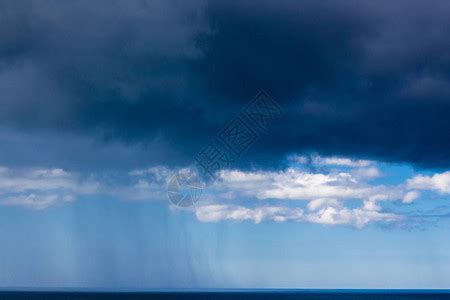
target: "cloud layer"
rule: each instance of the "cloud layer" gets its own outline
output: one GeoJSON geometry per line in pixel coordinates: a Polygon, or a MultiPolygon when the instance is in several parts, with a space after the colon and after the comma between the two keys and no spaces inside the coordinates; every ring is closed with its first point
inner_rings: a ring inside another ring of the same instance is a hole
{"type": "Polygon", "coordinates": [[[100,193],[98,182],[89,178],[81,179],[77,175],[69,173],[61,169],[11,169],[4,167],[0,167],[0,204],[12,206],[21,206],[33,209],[43,209],[61,202],[70,202],[83,195],[91,195],[100,193]]]}
{"type": "MultiPolygon", "coordinates": [[[[363,162],[342,157],[322,157],[314,154],[314,159],[291,158],[292,165],[285,169],[275,170],[253,170],[230,169],[218,171],[216,180],[204,182],[202,195],[199,202],[194,206],[182,209],[171,205],[173,212],[191,213],[201,222],[214,222],[230,221],[237,222],[250,221],[258,224],[264,221],[310,223],[333,226],[342,225],[362,228],[371,223],[394,223],[404,224],[409,222],[408,207],[417,201],[429,201],[428,206],[434,205],[428,194],[423,198],[422,192],[432,193],[444,198],[450,194],[448,172],[431,175],[415,174],[408,178],[397,178],[396,173],[388,170],[389,176],[379,170],[380,163],[373,161],[363,162]],[[399,183],[389,183],[393,176],[394,181],[403,180],[399,183]],[[379,183],[380,179],[384,179],[387,183],[379,183]],[[372,170],[367,177],[366,169],[372,170]],[[378,176],[372,176],[375,169],[378,176]],[[324,161],[333,163],[324,165],[324,161]]],[[[172,177],[180,172],[194,174],[198,170],[191,168],[180,169],[163,166],[136,169],[124,174],[110,173],[86,175],[70,172],[57,168],[50,169],[0,168],[0,205],[19,206],[29,209],[45,209],[51,206],[91,197],[123,201],[168,201],[167,186],[172,177]]],[[[421,214],[417,211],[415,222],[421,214]]]]}

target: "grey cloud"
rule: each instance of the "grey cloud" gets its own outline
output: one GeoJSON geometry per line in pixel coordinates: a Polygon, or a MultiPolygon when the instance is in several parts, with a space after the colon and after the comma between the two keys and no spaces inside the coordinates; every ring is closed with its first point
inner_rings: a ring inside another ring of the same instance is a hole
{"type": "MultiPolygon", "coordinates": [[[[251,149],[241,165],[273,166],[290,153],[310,151],[326,154],[338,154],[378,160],[409,162],[417,166],[445,168],[450,165],[448,128],[450,107],[448,84],[450,77],[448,2],[443,1],[428,3],[417,1],[376,1],[284,1],[276,3],[267,1],[243,1],[236,3],[221,1],[80,1],[74,3],[47,1],[38,5],[30,1],[2,1],[0,12],[0,81],[1,97],[0,124],[10,132],[21,131],[44,138],[50,135],[61,137],[47,143],[53,147],[39,150],[61,157],[57,149],[64,149],[64,136],[78,136],[101,144],[118,143],[151,164],[184,164],[235,115],[261,89],[268,91],[286,110],[286,117],[272,126],[268,135],[251,149]],[[154,147],[154,143],[163,143],[164,147],[154,147]]],[[[76,168],[78,162],[97,157],[102,161],[102,147],[87,153],[83,151],[66,158],[76,168]]],[[[35,153],[26,158],[11,154],[14,160],[38,164],[43,153],[35,153]]],[[[11,144],[0,148],[5,161],[9,153],[24,152],[11,144]]],[[[118,156],[121,163],[134,165],[135,158],[118,156]]]]}

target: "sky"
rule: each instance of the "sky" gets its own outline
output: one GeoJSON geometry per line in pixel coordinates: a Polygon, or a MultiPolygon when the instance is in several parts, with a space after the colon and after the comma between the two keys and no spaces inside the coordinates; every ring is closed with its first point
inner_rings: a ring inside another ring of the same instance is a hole
{"type": "Polygon", "coordinates": [[[450,39],[450,4],[446,1],[276,1],[134,1],[2,1],[0,2],[0,289],[94,289],[119,290],[231,288],[450,288],[450,204],[450,39]]]}

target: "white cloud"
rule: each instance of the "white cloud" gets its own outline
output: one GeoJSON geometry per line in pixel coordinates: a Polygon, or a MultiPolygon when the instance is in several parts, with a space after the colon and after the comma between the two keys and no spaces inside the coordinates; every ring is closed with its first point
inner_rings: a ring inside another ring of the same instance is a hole
{"type": "Polygon", "coordinates": [[[418,175],[407,181],[407,185],[410,189],[427,190],[431,190],[439,192],[445,194],[450,194],[450,171],[447,172],[435,174],[431,176],[418,175]]]}
{"type": "Polygon", "coordinates": [[[378,211],[382,209],[381,208],[379,204],[375,201],[370,200],[368,201],[364,201],[363,204],[363,208],[366,210],[374,211],[378,211]]]}
{"type": "Polygon", "coordinates": [[[340,202],[335,199],[329,199],[324,198],[320,199],[316,199],[309,202],[307,206],[309,210],[314,211],[324,207],[341,207],[342,205],[340,202]]]}
{"type": "Polygon", "coordinates": [[[398,200],[403,198],[405,192],[400,187],[396,186],[387,187],[382,185],[370,185],[360,178],[355,177],[350,173],[343,172],[333,173],[312,173],[301,169],[289,168],[290,169],[275,172],[273,171],[256,171],[224,170],[219,173],[220,181],[215,184],[215,187],[220,190],[228,190],[239,192],[241,196],[254,197],[258,199],[308,200],[323,199],[354,199],[378,201],[381,200],[398,200]]]}
{"type": "MultiPolygon", "coordinates": [[[[307,169],[297,168],[292,168],[276,171],[261,171],[223,170],[218,173],[218,179],[210,188],[209,204],[202,206],[195,210],[197,218],[204,222],[216,222],[224,220],[250,220],[257,223],[267,220],[306,222],[328,225],[350,225],[360,228],[372,222],[391,222],[403,220],[401,215],[383,212],[380,203],[384,201],[401,201],[409,204],[421,195],[418,191],[409,189],[405,184],[388,185],[374,184],[370,183],[370,179],[382,174],[376,166],[362,167],[360,166],[373,163],[368,161],[359,163],[352,162],[353,169],[347,172],[334,169],[327,169],[316,172],[307,169]],[[287,207],[283,205],[267,206],[261,200],[280,201],[292,200],[297,201],[308,201],[306,212],[299,208],[287,207]],[[252,202],[252,199],[259,200],[253,208],[231,204],[233,200],[243,200],[252,202]],[[350,208],[345,205],[348,200],[360,201],[361,206],[357,208],[350,208]],[[227,198],[222,197],[223,194],[227,194],[227,198]]],[[[342,164],[349,165],[347,161],[337,161],[342,164]]]]}
{"type": "Polygon", "coordinates": [[[197,219],[202,222],[218,222],[227,220],[240,221],[252,221],[257,224],[263,221],[269,220],[277,222],[293,221],[307,223],[313,223],[325,225],[347,225],[362,228],[372,222],[377,222],[381,221],[388,222],[398,221],[403,218],[399,215],[388,213],[383,213],[365,206],[360,208],[350,209],[343,207],[326,206],[316,211],[305,213],[302,209],[296,208],[290,208],[282,206],[266,206],[253,208],[249,208],[241,206],[223,205],[205,205],[194,208],[197,219]]]}
{"type": "Polygon", "coordinates": [[[54,194],[46,195],[37,195],[32,193],[27,195],[21,195],[5,198],[1,203],[8,206],[21,206],[37,210],[44,209],[55,204],[58,200],[59,196],[54,194]]]}
{"type": "Polygon", "coordinates": [[[367,167],[373,163],[372,161],[368,160],[353,160],[349,158],[334,156],[329,157],[325,157],[317,155],[312,155],[310,156],[295,156],[291,159],[300,163],[304,164],[309,162],[317,166],[334,166],[357,167],[367,167]]]}
{"type": "MultiPolygon", "coordinates": [[[[313,157],[313,163],[324,165],[333,165],[338,167],[312,169],[305,167],[293,167],[276,171],[266,171],[222,170],[217,174],[218,180],[211,182],[204,191],[198,207],[191,208],[200,222],[219,222],[224,220],[261,222],[269,220],[279,222],[292,221],[331,225],[349,225],[361,228],[372,222],[392,222],[402,220],[400,215],[383,211],[382,201],[400,201],[405,204],[411,203],[421,196],[420,190],[431,190],[446,194],[450,193],[450,172],[435,174],[430,176],[418,175],[401,184],[389,185],[375,184],[370,179],[382,175],[374,162],[339,158],[313,157]],[[358,208],[353,205],[359,201],[358,208]],[[305,201],[305,205],[296,201],[305,201]],[[352,206],[348,208],[351,199],[352,206]]],[[[105,176],[101,182],[90,177],[83,177],[58,168],[48,169],[11,169],[0,166],[0,205],[15,205],[33,209],[44,209],[55,204],[73,201],[82,195],[106,195],[116,199],[128,201],[150,201],[167,200],[167,184],[171,177],[178,172],[189,174],[196,171],[190,168],[174,169],[163,166],[159,166],[130,171],[127,178],[116,180],[112,177],[105,176]]]]}
{"type": "Polygon", "coordinates": [[[94,192],[97,188],[97,184],[91,180],[80,181],[76,175],[68,173],[61,169],[13,169],[3,168],[3,170],[0,174],[0,192],[23,192],[31,190],[41,191],[56,190],[65,190],[84,193],[94,192]]]}
{"type": "Polygon", "coordinates": [[[420,196],[420,193],[417,191],[408,191],[403,198],[403,202],[406,203],[411,203],[420,196]]]}
{"type": "Polygon", "coordinates": [[[379,177],[382,175],[379,169],[375,167],[370,167],[366,168],[360,168],[356,169],[351,173],[356,177],[363,178],[367,178],[367,179],[379,177]]]}
{"type": "Polygon", "coordinates": [[[314,223],[328,225],[351,225],[356,227],[361,228],[365,226],[371,222],[377,222],[382,221],[387,222],[398,221],[402,219],[402,217],[398,215],[389,213],[385,213],[375,210],[367,209],[366,207],[353,209],[345,208],[327,207],[320,210],[316,213],[307,215],[307,221],[314,223]]]}
{"type": "Polygon", "coordinates": [[[138,177],[147,176],[153,176],[156,180],[161,181],[159,180],[164,180],[172,174],[174,173],[174,170],[164,166],[154,166],[156,167],[152,167],[144,169],[138,169],[130,171],[128,175],[138,177]]]}
{"type": "Polygon", "coordinates": [[[77,176],[58,168],[50,169],[11,169],[4,167],[0,167],[0,204],[11,206],[21,206],[33,209],[43,209],[60,202],[64,202],[73,201],[77,195],[98,193],[99,188],[99,184],[89,178],[82,180],[77,176]]]}
{"type": "Polygon", "coordinates": [[[252,208],[247,208],[242,206],[230,205],[206,205],[204,206],[195,207],[195,213],[198,220],[202,222],[217,222],[225,220],[244,221],[252,221],[256,223],[259,223],[264,220],[271,220],[281,222],[288,220],[299,220],[303,215],[303,209],[289,209],[285,207],[267,206],[252,208]]]}
{"type": "Polygon", "coordinates": [[[333,157],[328,158],[328,157],[324,158],[320,157],[314,157],[312,162],[318,165],[334,165],[338,166],[359,167],[365,167],[370,166],[371,162],[367,160],[352,160],[347,158],[333,157]]]}
{"type": "MultiPolygon", "coordinates": [[[[132,171],[128,173],[130,181],[115,180],[113,175],[102,177],[103,181],[100,181],[89,176],[82,176],[77,174],[71,173],[59,168],[39,169],[38,168],[12,169],[0,166],[0,205],[15,206],[20,206],[31,209],[43,209],[59,203],[71,202],[84,195],[108,196],[117,199],[127,201],[145,201],[166,199],[166,181],[177,171],[166,167],[154,167],[146,169],[132,171]]],[[[189,169],[181,169],[180,172],[190,172],[189,169]]]]}

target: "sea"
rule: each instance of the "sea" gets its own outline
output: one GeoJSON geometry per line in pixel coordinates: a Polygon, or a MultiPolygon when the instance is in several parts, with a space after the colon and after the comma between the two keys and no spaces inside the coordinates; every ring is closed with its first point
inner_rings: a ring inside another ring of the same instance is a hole
{"type": "Polygon", "coordinates": [[[0,291],[0,300],[7,299],[15,300],[20,299],[34,300],[53,299],[75,300],[94,299],[102,300],[113,299],[156,299],[173,300],[184,299],[188,300],[199,299],[229,300],[234,299],[238,300],[243,299],[261,300],[284,299],[319,299],[324,300],[339,299],[409,299],[413,300],[418,299],[450,299],[450,290],[353,290],[349,289],[341,290],[303,290],[292,289],[284,290],[266,289],[264,290],[213,290],[191,291],[154,291],[124,292],[84,291],[15,291],[11,290],[5,291],[0,291]]]}

